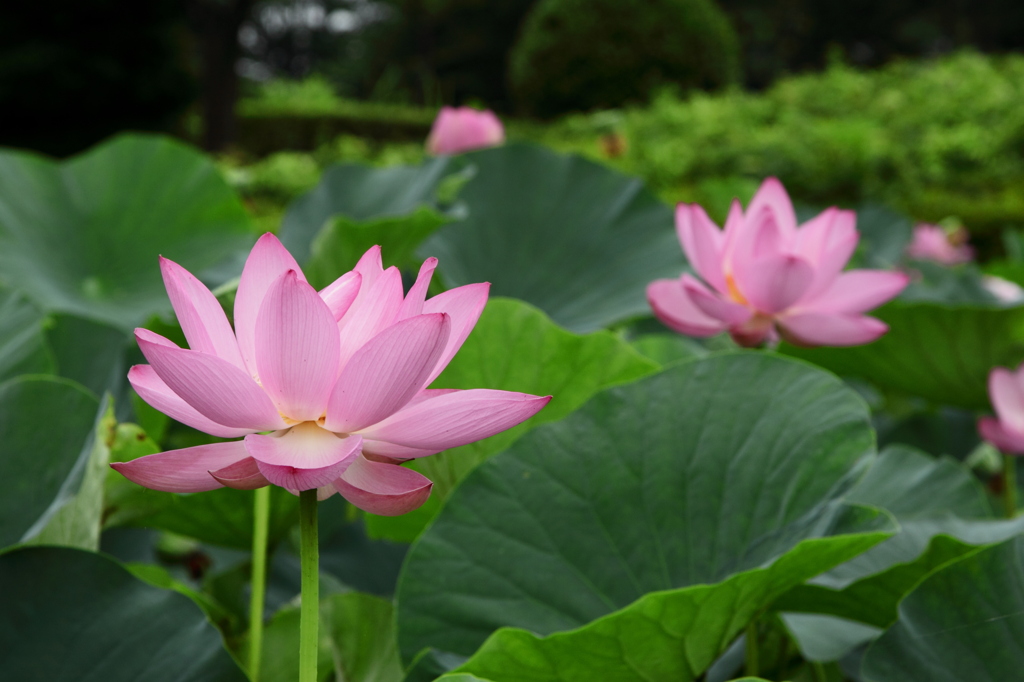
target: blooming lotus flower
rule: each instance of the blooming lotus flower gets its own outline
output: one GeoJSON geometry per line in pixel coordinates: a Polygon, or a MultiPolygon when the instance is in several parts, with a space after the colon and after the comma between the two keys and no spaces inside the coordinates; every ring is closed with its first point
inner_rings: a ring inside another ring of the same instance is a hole
{"type": "Polygon", "coordinates": [[[975,255],[972,247],[966,243],[968,238],[967,232],[961,227],[948,232],[940,225],[920,224],[914,227],[912,239],[906,250],[907,256],[912,259],[933,261],[946,265],[953,265],[965,263],[971,261],[975,255]]]}
{"type": "Polygon", "coordinates": [[[764,182],[744,214],[739,202],[733,202],[723,233],[698,205],[679,204],[676,214],[677,233],[687,257],[701,279],[685,274],[678,279],[655,280],[647,288],[647,299],[658,318],[672,329],[691,336],[706,337],[728,330],[739,345],[752,346],[781,337],[799,346],[845,346],[869,343],[888,330],[884,323],[861,314],[894,297],[909,281],[903,273],[866,270],[842,271],[858,243],[854,212],[831,208],[799,227],[790,199],[779,181],[771,177],[764,182]]]}
{"type": "Polygon", "coordinates": [[[136,339],[149,364],[132,367],[128,379],[142,399],[174,419],[214,436],[238,440],[169,451],[111,465],[132,481],[151,489],[174,492],[202,492],[223,486],[250,490],[272,484],[297,492],[317,488],[321,499],[337,492],[358,507],[377,514],[394,515],[414,509],[428,499],[431,481],[399,463],[485,438],[513,426],[536,414],[551,398],[496,390],[455,390],[426,388],[445,368],[476,324],[488,296],[489,284],[470,284],[424,300],[437,259],[426,260],[414,285],[404,297],[401,275],[395,267],[383,270],[379,246],[369,249],[353,270],[319,292],[308,284],[295,260],[274,236],[266,233],[253,248],[241,276],[234,307],[234,330],[213,294],[185,269],[166,259],[160,261],[166,288],[189,346],[187,350],[150,331],[137,328],[136,339]]]}
{"type": "Polygon", "coordinates": [[[989,396],[997,417],[984,417],[979,420],[978,429],[983,439],[989,442],[1005,453],[1010,454],[1024,454],[1024,363],[1014,371],[999,367],[992,370],[989,376],[988,385],[989,396]]]}
{"type": "Polygon", "coordinates": [[[489,110],[481,111],[466,107],[455,108],[443,107],[434,122],[427,141],[428,152],[432,154],[456,154],[471,150],[499,145],[503,143],[505,138],[503,126],[495,114],[489,110]]]}

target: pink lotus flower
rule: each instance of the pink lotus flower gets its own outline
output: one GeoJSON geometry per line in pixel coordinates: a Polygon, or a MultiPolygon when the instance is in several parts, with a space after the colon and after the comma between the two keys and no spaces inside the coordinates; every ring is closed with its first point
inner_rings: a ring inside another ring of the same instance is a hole
{"type": "Polygon", "coordinates": [[[912,239],[906,250],[907,256],[912,259],[933,261],[947,265],[954,265],[969,262],[974,258],[974,249],[967,244],[968,234],[962,227],[949,232],[939,225],[919,224],[914,228],[912,239]]]}
{"type": "Polygon", "coordinates": [[[294,492],[317,488],[321,499],[338,492],[355,505],[373,513],[395,516],[420,506],[429,496],[431,481],[399,463],[485,438],[522,422],[545,406],[551,398],[485,389],[455,390],[425,388],[440,374],[475,326],[488,297],[489,284],[470,284],[424,300],[437,260],[428,258],[406,297],[397,268],[382,269],[379,246],[366,252],[355,268],[318,293],[307,283],[298,264],[274,236],[266,233],[251,251],[242,274],[234,306],[234,331],[215,296],[191,274],[170,260],[160,259],[166,288],[190,348],[186,350],[147,329],[136,329],[137,342],[150,364],[132,367],[128,377],[136,392],[152,406],[179,421],[214,436],[238,440],[159,453],[112,466],[129,479],[148,488],[173,492],[200,492],[225,486],[250,490],[273,483],[294,492]]]}
{"type": "Polygon", "coordinates": [[[858,243],[854,212],[831,208],[799,227],[790,199],[779,181],[771,177],[764,182],[744,214],[739,202],[733,202],[723,233],[698,205],[680,204],[676,213],[677,233],[689,261],[703,281],[685,273],[678,279],[653,281],[647,288],[647,299],[658,318],[670,328],[690,336],[707,337],[728,330],[739,345],[752,346],[781,337],[800,346],[845,346],[869,343],[888,331],[885,323],[861,314],[896,296],[908,283],[907,275],[895,272],[860,270],[841,272],[858,243]]]}
{"type": "Polygon", "coordinates": [[[428,152],[432,154],[457,154],[467,151],[499,145],[503,143],[505,138],[503,126],[495,114],[489,110],[480,111],[467,107],[453,108],[443,106],[434,122],[427,141],[428,152]]]}
{"type": "Polygon", "coordinates": [[[1010,454],[1024,454],[1024,363],[1015,372],[999,367],[992,370],[989,376],[988,385],[990,399],[996,413],[996,418],[984,417],[979,420],[978,429],[983,439],[989,442],[1005,453],[1010,454]]]}

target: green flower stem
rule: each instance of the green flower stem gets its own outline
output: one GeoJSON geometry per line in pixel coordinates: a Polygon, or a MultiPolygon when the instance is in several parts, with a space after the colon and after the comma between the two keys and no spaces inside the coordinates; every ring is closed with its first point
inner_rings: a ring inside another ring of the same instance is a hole
{"type": "Polygon", "coordinates": [[[1017,493],[1016,456],[1004,454],[1004,469],[1003,474],[1004,482],[1003,499],[1005,516],[1011,519],[1016,517],[1017,513],[1017,493]]]}
{"type": "Polygon", "coordinates": [[[255,490],[252,560],[249,637],[249,677],[252,682],[259,682],[262,650],[263,626],[263,618],[266,583],[266,567],[268,536],[270,488],[266,486],[255,490]]]}
{"type": "Polygon", "coordinates": [[[753,619],[747,626],[746,631],[745,654],[745,675],[749,677],[757,677],[759,674],[759,646],[757,620],[753,619]]]}
{"type": "Polygon", "coordinates": [[[319,617],[319,594],[317,508],[318,502],[316,489],[300,491],[300,531],[301,585],[300,638],[299,651],[299,682],[317,682],[318,631],[319,617]]]}

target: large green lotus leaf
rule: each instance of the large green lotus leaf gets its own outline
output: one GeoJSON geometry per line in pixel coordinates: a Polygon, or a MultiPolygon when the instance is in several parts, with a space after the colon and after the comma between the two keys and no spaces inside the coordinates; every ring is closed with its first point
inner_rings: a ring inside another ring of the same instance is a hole
{"type": "Polygon", "coordinates": [[[46,333],[46,340],[54,358],[55,370],[60,376],[74,380],[100,396],[109,391],[117,396],[127,384],[128,363],[126,359],[129,348],[135,346],[135,341],[121,330],[107,324],[72,315],[56,314],[49,317],[46,333]]]}
{"type": "MultiPolygon", "coordinates": [[[[357,164],[342,164],[332,166],[325,171],[317,187],[294,201],[288,208],[282,221],[278,237],[300,263],[306,263],[311,256],[313,242],[333,217],[343,216],[353,221],[362,222],[387,218],[398,218],[415,212],[420,208],[433,206],[439,185],[450,169],[450,160],[446,158],[435,158],[413,167],[405,166],[378,168],[357,164]]],[[[380,242],[369,241],[368,247],[380,242]]]]}
{"type": "Polygon", "coordinates": [[[0,286],[0,382],[24,374],[51,374],[54,369],[54,362],[47,346],[44,334],[45,317],[41,311],[20,293],[0,286]]]}
{"type": "Polygon", "coordinates": [[[472,472],[454,492],[437,518],[411,549],[398,584],[399,642],[406,661],[426,646],[468,656],[499,626],[516,626],[542,634],[575,628],[629,604],[649,592],[720,581],[734,573],[759,566],[793,548],[800,540],[828,533],[835,506],[862,458],[875,447],[866,404],[836,377],[800,362],[756,352],[735,352],[686,363],[634,383],[606,390],[562,421],[538,427],[472,472]]]}
{"type": "Polygon", "coordinates": [[[62,164],[30,153],[4,150],[0,154],[0,280],[23,291],[46,311],[61,311],[101,321],[128,330],[143,323],[152,313],[170,310],[157,261],[159,254],[176,261],[209,283],[220,284],[229,262],[237,274],[238,259],[252,242],[249,218],[240,201],[207,157],[171,138],[124,134],[62,164]]]}
{"type": "Polygon", "coordinates": [[[175,591],[158,589],[133,577],[124,567],[101,555],[70,548],[36,547],[13,550],[0,556],[0,616],[0,679],[34,682],[242,682],[246,679],[223,647],[220,635],[194,603],[175,591]]]}
{"type": "Polygon", "coordinates": [[[540,424],[557,421],[573,411],[602,389],[636,380],[657,370],[658,366],[632,349],[616,335],[605,331],[579,335],[561,329],[541,311],[526,303],[510,299],[495,298],[489,301],[476,327],[458,353],[433,385],[440,388],[486,388],[553,396],[552,401],[536,416],[516,427],[486,439],[416,461],[413,466],[434,481],[431,502],[421,511],[401,517],[369,517],[368,529],[373,536],[405,541],[413,540],[433,516],[454,486],[482,461],[507,447],[526,432],[540,424]]]}
{"type": "Polygon", "coordinates": [[[924,302],[894,301],[871,314],[890,325],[890,331],[877,341],[866,345],[847,348],[798,348],[784,344],[780,349],[784,353],[805,359],[844,376],[860,377],[883,387],[923,397],[933,402],[975,409],[988,407],[987,376],[994,366],[1015,366],[1024,360],[1024,306],[1004,308],[969,304],[954,305],[924,302]]]}
{"type": "Polygon", "coordinates": [[[715,585],[701,585],[648,594],[630,605],[578,629],[540,637],[524,629],[504,628],[494,633],[460,669],[499,682],[587,682],[598,679],[607,682],[642,682],[648,680],[670,680],[688,682],[698,679],[752,619],[784,591],[861,552],[886,537],[886,533],[861,533],[803,541],[769,566],[741,572],[715,585]]]}
{"type": "Polygon", "coordinates": [[[303,269],[310,283],[317,288],[323,288],[353,268],[365,251],[375,245],[380,245],[385,266],[397,265],[408,270],[415,270],[419,264],[413,253],[423,240],[452,219],[434,209],[422,206],[408,214],[400,216],[387,216],[361,221],[342,216],[331,219],[315,238],[311,247],[311,254],[303,269]]]}
{"type": "Polygon", "coordinates": [[[646,284],[660,277],[678,277],[686,263],[673,229],[672,210],[644,187],[643,183],[577,156],[562,155],[540,147],[517,144],[469,153],[463,157],[477,169],[458,195],[468,208],[467,219],[442,228],[421,247],[420,254],[439,258],[438,270],[449,287],[489,280],[495,295],[518,298],[541,308],[559,324],[578,333],[592,331],[637,315],[651,315],[645,296],[646,284]]]}
{"type": "Polygon", "coordinates": [[[785,611],[827,614],[883,628],[895,621],[897,604],[925,576],[949,562],[978,551],[980,547],[1005,540],[1024,531],[1024,519],[1006,520],[994,519],[981,487],[967,468],[949,459],[934,459],[907,447],[890,447],[885,450],[868,473],[848,495],[848,501],[879,506],[893,513],[900,523],[900,532],[886,542],[815,580],[813,584],[800,586],[778,600],[774,608],[785,611]]]}
{"type": "Polygon", "coordinates": [[[863,678],[869,682],[1002,682],[1019,679],[1024,663],[1024,572],[1024,538],[1017,537],[953,563],[932,574],[900,603],[897,623],[869,648],[863,662],[863,678]]]}
{"type": "Polygon", "coordinates": [[[0,477],[5,489],[0,497],[0,547],[28,540],[37,535],[77,490],[92,450],[91,436],[99,405],[95,397],[78,385],[63,379],[30,376],[10,380],[0,386],[0,477]]]}

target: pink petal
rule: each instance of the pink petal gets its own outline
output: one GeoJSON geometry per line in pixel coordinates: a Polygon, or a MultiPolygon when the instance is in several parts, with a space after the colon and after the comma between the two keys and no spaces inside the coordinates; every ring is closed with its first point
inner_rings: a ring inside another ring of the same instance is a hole
{"type": "Polygon", "coordinates": [[[358,297],[347,313],[338,323],[340,334],[339,371],[343,369],[351,357],[367,342],[394,322],[403,301],[403,291],[400,272],[394,266],[382,273],[372,285],[370,289],[366,289],[366,274],[358,297]]]}
{"type": "Polygon", "coordinates": [[[978,423],[978,430],[983,439],[987,441],[1006,454],[1024,454],[1024,435],[1016,433],[1007,428],[998,420],[991,417],[982,417],[978,423]]]}
{"type": "Polygon", "coordinates": [[[208,491],[223,487],[209,472],[222,469],[250,457],[242,441],[224,442],[168,451],[146,456],[127,462],[116,462],[109,465],[130,480],[147,488],[168,492],[184,493],[208,491]]]}
{"type": "Polygon", "coordinates": [[[222,358],[240,368],[244,367],[233,331],[220,304],[210,290],[184,268],[170,260],[160,257],[160,266],[166,288],[177,318],[191,349],[222,358]]]}
{"type": "MultiPolygon", "coordinates": [[[[270,483],[286,489],[295,494],[303,490],[322,489],[326,486],[330,486],[349,466],[355,458],[348,458],[332,465],[316,469],[301,468],[269,464],[257,460],[257,465],[260,471],[270,483]]],[[[322,500],[330,496],[331,492],[318,490],[318,499],[322,500]]]]}
{"type": "Polygon", "coordinates": [[[697,337],[710,337],[723,331],[728,327],[723,322],[707,315],[696,306],[685,291],[680,280],[661,279],[650,283],[646,291],[648,301],[657,318],[668,327],[678,332],[697,337]]]}
{"type": "Polygon", "coordinates": [[[318,293],[330,310],[335,320],[340,320],[347,312],[356,298],[361,287],[362,277],[360,273],[352,271],[343,275],[318,293]]]}
{"type": "Polygon", "coordinates": [[[158,376],[171,390],[205,417],[224,426],[250,430],[273,430],[283,428],[285,424],[267,394],[245,371],[220,358],[195,351],[178,348],[168,340],[144,329],[136,329],[136,338],[140,348],[158,376]]]}
{"type": "Polygon", "coordinates": [[[357,263],[353,270],[361,275],[363,287],[368,290],[375,284],[384,271],[382,261],[381,246],[375,245],[366,251],[357,263]]]}
{"type": "Polygon", "coordinates": [[[676,211],[676,231],[688,259],[700,276],[710,285],[720,292],[726,293],[727,289],[723,268],[724,235],[707,215],[699,205],[679,204],[676,211]]]}
{"type": "Polygon", "coordinates": [[[837,210],[829,227],[824,235],[820,252],[812,261],[815,267],[815,278],[807,293],[808,297],[814,296],[829,287],[843,270],[856,249],[859,239],[859,234],[856,230],[856,217],[854,211],[837,210]]]}
{"type": "Polygon", "coordinates": [[[513,427],[531,417],[546,405],[552,398],[498,390],[472,389],[443,395],[409,406],[381,422],[360,431],[365,438],[384,441],[417,449],[439,451],[477,441],[513,427]]]}
{"type": "Polygon", "coordinates": [[[459,287],[445,292],[426,301],[423,307],[423,314],[446,313],[451,319],[451,330],[445,347],[428,378],[426,384],[432,383],[444,369],[461,347],[475,326],[487,302],[490,283],[476,283],[459,287]]]}
{"type": "Polygon", "coordinates": [[[876,340],[888,331],[888,325],[874,318],[857,315],[812,312],[787,315],[777,320],[784,339],[795,345],[808,347],[819,346],[850,346],[866,344],[876,340]]]}
{"type": "Polygon", "coordinates": [[[716,292],[711,292],[702,283],[685,273],[680,280],[684,290],[694,305],[707,315],[729,326],[739,325],[744,323],[752,317],[753,313],[751,309],[738,303],[723,298],[716,292]]]}
{"type": "Polygon", "coordinates": [[[425,384],[448,340],[451,325],[449,316],[441,313],[414,316],[393,325],[376,336],[354,354],[343,370],[329,399],[325,427],[334,432],[353,432],[383,420],[410,402],[425,384]]]}
{"type": "Polygon", "coordinates": [[[453,108],[443,107],[435,120],[427,141],[427,149],[430,154],[455,154],[470,150],[492,146],[499,144],[504,141],[504,131],[501,122],[492,111],[480,111],[467,107],[453,108]]]}
{"type": "Polygon", "coordinates": [[[175,420],[205,433],[222,438],[234,438],[243,436],[254,431],[253,429],[233,428],[216,423],[201,414],[171,390],[159,377],[150,365],[136,365],[131,368],[128,374],[128,379],[135,391],[146,403],[175,420]]]}
{"type": "Polygon", "coordinates": [[[870,310],[893,298],[908,285],[910,279],[905,273],[876,270],[853,270],[839,275],[827,289],[810,299],[801,302],[798,307],[800,311],[834,313],[862,313],[870,310]]]}
{"type": "Polygon", "coordinates": [[[739,290],[755,309],[765,313],[772,314],[785,310],[803,296],[814,278],[814,270],[810,263],[800,257],[791,255],[775,255],[750,262],[745,269],[735,271],[736,284],[739,290]]]}
{"type": "Polygon", "coordinates": [[[438,262],[436,258],[430,256],[422,264],[416,281],[407,294],[397,315],[396,319],[401,320],[421,314],[431,279],[438,262]]]}
{"type": "Polygon", "coordinates": [[[254,490],[271,484],[259,470],[257,462],[250,456],[242,460],[221,469],[209,472],[211,476],[226,487],[242,490],[254,490]]]}
{"type": "Polygon", "coordinates": [[[376,456],[398,461],[420,458],[436,454],[442,450],[429,450],[410,448],[382,441],[363,439],[362,451],[364,456],[376,456]]]}
{"type": "Polygon", "coordinates": [[[781,182],[775,176],[765,179],[748,206],[746,213],[747,220],[761,220],[767,215],[771,216],[770,220],[777,225],[783,237],[788,240],[793,237],[797,224],[796,215],[791,201],[781,182]]]}
{"type": "Polygon", "coordinates": [[[432,485],[431,481],[418,472],[397,465],[370,461],[359,456],[334,484],[340,494],[357,507],[371,513],[386,516],[396,516],[420,507],[429,497],[432,485]]]}
{"type": "Polygon", "coordinates": [[[1022,377],[1004,368],[998,367],[990,372],[988,379],[988,390],[991,402],[1000,420],[1008,430],[1014,431],[1024,434],[1024,383],[1022,377]]]}
{"type": "Polygon", "coordinates": [[[274,235],[267,233],[258,240],[249,255],[243,270],[235,298],[234,313],[235,334],[237,338],[240,354],[251,376],[258,376],[255,346],[255,333],[257,318],[267,291],[287,270],[293,270],[301,280],[305,281],[304,275],[293,257],[274,235]]]}
{"type": "Polygon", "coordinates": [[[338,372],[340,345],[337,323],[328,307],[312,287],[299,279],[294,271],[287,271],[268,292],[257,319],[255,348],[259,377],[264,388],[284,415],[296,421],[317,420],[323,415],[338,372]]]}
{"type": "Polygon", "coordinates": [[[360,436],[341,436],[309,422],[304,422],[280,434],[266,435],[251,434],[245,437],[244,442],[248,453],[257,461],[265,464],[306,469],[319,469],[332,466],[353,456],[359,452],[362,439],[360,436]]]}

